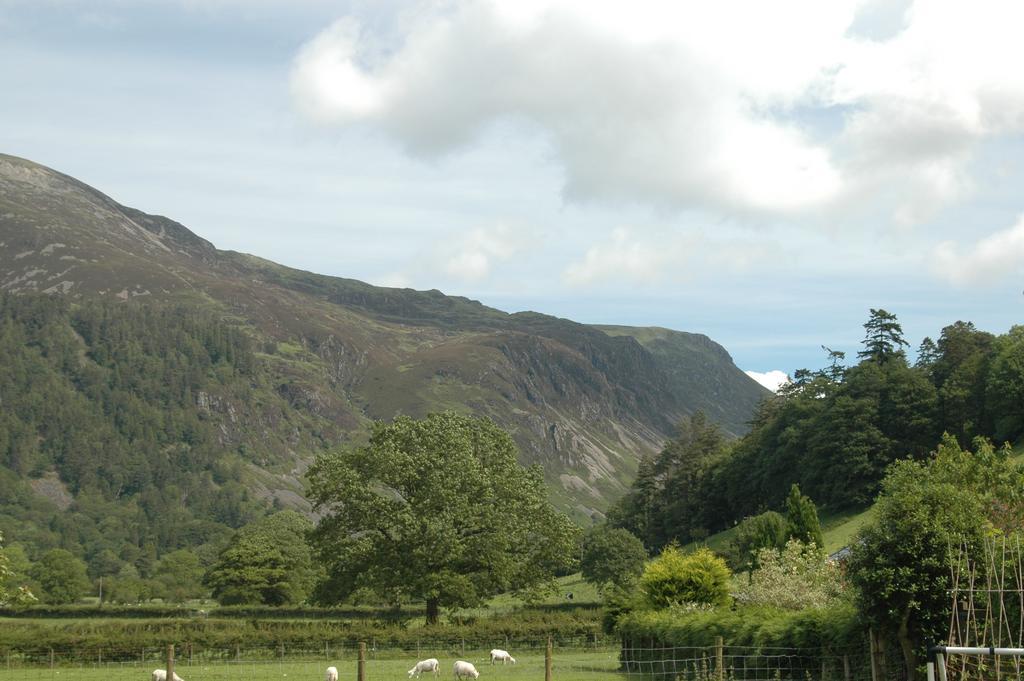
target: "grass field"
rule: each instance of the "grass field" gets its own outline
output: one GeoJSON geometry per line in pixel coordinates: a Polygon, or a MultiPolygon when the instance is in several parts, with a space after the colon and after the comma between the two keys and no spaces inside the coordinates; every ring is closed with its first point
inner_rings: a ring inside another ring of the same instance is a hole
{"type": "MultiPolygon", "coordinates": [[[[873,515],[873,506],[861,511],[849,511],[837,513],[823,513],[820,518],[826,551],[831,553],[848,545],[856,531],[868,521],[873,515]]],[[[719,553],[727,551],[736,531],[735,527],[712,535],[699,544],[695,542],[686,545],[683,549],[690,550],[700,545],[705,545],[719,553]]]]}
{"type": "MultiPolygon", "coordinates": [[[[357,674],[356,652],[350,649],[339,654],[303,659],[245,659],[226,659],[189,663],[187,658],[179,658],[174,670],[186,681],[323,681],[326,667],[332,665],[338,668],[340,681],[355,681],[357,674]]],[[[440,679],[453,679],[453,664],[457,658],[476,664],[481,681],[521,681],[544,678],[544,652],[539,646],[527,651],[511,650],[518,662],[514,665],[489,665],[486,650],[461,650],[381,651],[368,650],[365,681],[402,681],[418,659],[437,657],[441,664],[440,679]]],[[[155,661],[105,662],[80,663],[76,666],[58,660],[52,669],[45,662],[40,666],[27,666],[15,660],[7,667],[0,656],[0,681],[149,681],[152,669],[165,666],[155,661]]],[[[559,681],[623,681],[627,676],[618,671],[618,647],[607,646],[594,649],[574,649],[555,648],[553,655],[553,678],[559,681]]],[[[423,681],[433,681],[432,675],[423,675],[423,681]]]]}

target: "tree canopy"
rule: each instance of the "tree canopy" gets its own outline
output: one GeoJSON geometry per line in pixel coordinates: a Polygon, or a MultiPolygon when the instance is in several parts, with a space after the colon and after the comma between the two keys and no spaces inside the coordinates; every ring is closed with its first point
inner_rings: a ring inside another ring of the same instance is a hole
{"type": "Polygon", "coordinates": [[[955,438],[947,434],[930,462],[901,461],[894,463],[884,481],[874,520],[862,529],[853,545],[847,573],[857,590],[859,607],[872,625],[899,640],[907,668],[912,674],[928,646],[947,637],[951,605],[948,596],[951,584],[950,553],[958,547],[976,548],[985,535],[1013,532],[1024,526],[1024,505],[1019,497],[1024,486],[1024,469],[1010,465],[1007,449],[997,450],[984,440],[977,440],[974,453],[962,449],[955,438]]]}
{"type": "Polygon", "coordinates": [[[806,545],[814,545],[820,548],[824,548],[824,540],[815,504],[808,496],[801,494],[798,484],[792,484],[786,503],[787,534],[789,538],[795,539],[806,545]]]}
{"type": "Polygon", "coordinates": [[[282,511],[243,527],[235,535],[206,575],[206,583],[212,588],[214,597],[224,604],[252,604],[281,605],[301,603],[307,599],[317,576],[306,535],[313,526],[311,522],[295,511],[282,511]]]}
{"type": "Polygon", "coordinates": [[[324,515],[311,535],[318,557],[328,572],[316,596],[323,603],[336,603],[364,587],[391,599],[414,598],[426,601],[428,623],[437,622],[440,607],[474,606],[493,594],[508,591],[530,594],[551,583],[556,572],[572,567],[577,547],[578,528],[548,503],[540,467],[521,468],[512,438],[489,420],[444,411],[419,420],[400,415],[392,423],[376,422],[367,445],[319,457],[309,473],[311,497],[324,515]]]}
{"type": "Polygon", "coordinates": [[[51,549],[43,554],[31,567],[30,576],[40,585],[41,591],[40,597],[44,602],[54,604],[64,604],[73,603],[86,594],[91,585],[87,577],[85,563],[65,549],[51,549]]]}
{"type": "Polygon", "coordinates": [[[610,588],[626,590],[643,571],[647,553],[641,541],[627,530],[600,525],[587,532],[583,539],[581,557],[581,570],[583,577],[603,591],[610,588]]]}
{"type": "MultiPolygon", "coordinates": [[[[936,342],[922,341],[920,354],[912,366],[907,360],[902,328],[894,314],[882,309],[872,309],[865,327],[864,349],[855,365],[843,366],[844,354],[824,345],[827,365],[819,370],[798,369],[790,383],[763,401],[751,420],[749,432],[737,440],[712,446],[713,438],[692,435],[705,428],[697,416],[656,458],[642,461],[633,487],[608,511],[609,524],[632,531],[654,552],[673,540],[687,543],[769,510],[784,511],[787,491],[795,483],[821,507],[836,510],[864,508],[873,501],[889,465],[900,459],[926,460],[945,431],[966,447],[978,436],[1017,443],[1024,434],[1024,326],[1016,326],[999,336],[976,329],[970,322],[958,321],[943,328],[936,342]]],[[[755,555],[746,551],[745,557],[731,556],[739,570],[755,555]]]]}

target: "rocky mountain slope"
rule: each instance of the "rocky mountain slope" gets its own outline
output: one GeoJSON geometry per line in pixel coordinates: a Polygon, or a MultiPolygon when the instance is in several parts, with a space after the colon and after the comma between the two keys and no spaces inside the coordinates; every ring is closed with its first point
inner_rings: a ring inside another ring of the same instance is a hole
{"type": "Polygon", "coordinates": [[[632,478],[639,455],[656,450],[682,416],[701,408],[729,432],[738,434],[766,391],[739,370],[723,348],[704,336],[658,329],[589,326],[532,312],[510,314],[440,292],[376,287],[362,282],[304,272],[249,255],[219,249],[173,220],[128,208],[79,181],[26,160],[0,154],[0,292],[61,295],[75,304],[104,299],[128,306],[175,305],[201,309],[248,335],[265,384],[251,388],[264,397],[253,403],[238,388],[204,391],[189,398],[219,432],[219,448],[247,462],[251,488],[286,505],[303,507],[301,475],[318,450],[363,438],[368,421],[449,408],[487,415],[512,432],[521,449],[523,463],[542,463],[556,503],[579,519],[601,513],[632,478]]]}

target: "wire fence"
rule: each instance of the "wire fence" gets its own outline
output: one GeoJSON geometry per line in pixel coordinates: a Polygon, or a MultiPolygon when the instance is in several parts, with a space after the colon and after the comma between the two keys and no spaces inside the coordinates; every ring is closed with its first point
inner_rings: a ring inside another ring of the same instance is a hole
{"type": "MultiPolygon", "coordinates": [[[[362,677],[359,672],[359,648],[326,644],[321,647],[227,648],[200,649],[184,643],[175,647],[174,672],[185,681],[324,681],[327,667],[336,667],[340,681],[396,681],[409,678],[409,672],[420,659],[435,658],[440,661],[439,677],[451,680],[456,659],[473,663],[484,681],[520,681],[545,679],[547,639],[495,641],[491,646],[459,640],[400,646],[377,646],[370,640],[365,647],[362,677]],[[516,661],[491,664],[490,648],[506,649],[516,661]]],[[[550,657],[551,681],[873,681],[902,681],[896,664],[886,673],[884,663],[872,677],[871,652],[860,648],[835,651],[801,648],[761,648],[720,645],[705,647],[673,647],[636,645],[616,639],[591,637],[552,643],[550,657]]],[[[139,650],[0,650],[0,681],[151,681],[152,671],[166,669],[166,650],[152,648],[139,650]]],[[[421,679],[433,680],[434,674],[423,672],[421,679]]]]}

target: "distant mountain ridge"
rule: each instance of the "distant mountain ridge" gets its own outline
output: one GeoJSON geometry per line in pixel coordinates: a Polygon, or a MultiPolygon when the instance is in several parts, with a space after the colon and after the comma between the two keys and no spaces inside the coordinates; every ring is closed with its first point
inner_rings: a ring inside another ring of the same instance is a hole
{"type": "Polygon", "coordinates": [[[302,507],[300,476],[314,455],[323,448],[362,439],[370,420],[451,408],[489,416],[512,433],[521,449],[523,463],[541,463],[557,504],[579,519],[602,513],[633,478],[639,456],[656,451],[682,417],[701,409],[731,434],[741,434],[765,390],[736,367],[723,347],[704,336],[662,329],[586,325],[533,312],[506,313],[466,298],[430,291],[376,287],[359,281],[309,273],[246,254],[220,250],[175,221],[124,206],[78,180],[26,160],[0,154],[0,291],[18,294],[59,294],[73,301],[101,300],[194,306],[242,329],[253,341],[256,359],[273,387],[266,400],[280,400],[288,414],[274,426],[231,393],[196,396],[196,406],[223,431],[223,450],[246,459],[252,467],[252,488],[287,505],[302,507]]]}

